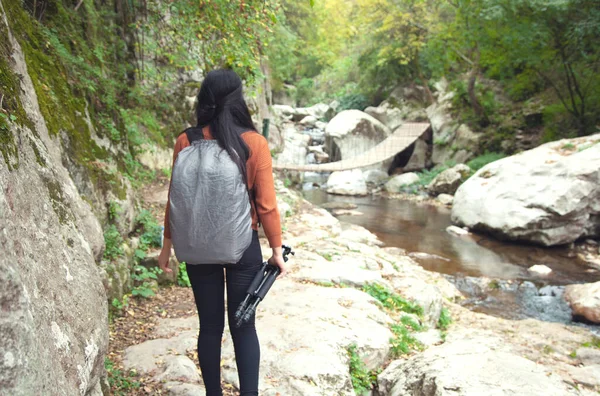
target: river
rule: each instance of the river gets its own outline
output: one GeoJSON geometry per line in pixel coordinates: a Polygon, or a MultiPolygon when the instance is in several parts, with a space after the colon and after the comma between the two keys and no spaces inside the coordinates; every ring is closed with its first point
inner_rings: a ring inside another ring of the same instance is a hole
{"type": "Polygon", "coordinates": [[[570,310],[561,297],[564,284],[594,282],[600,280],[600,272],[589,267],[566,248],[547,248],[503,242],[481,235],[461,237],[448,233],[445,229],[451,225],[450,209],[404,200],[392,200],[381,197],[351,197],[330,195],[319,189],[304,191],[305,198],[315,204],[321,205],[327,202],[346,202],[355,204],[361,216],[349,215],[337,216],[341,221],[363,226],[378,236],[387,246],[405,249],[409,253],[422,253],[439,256],[439,258],[416,258],[417,263],[428,270],[444,274],[468,297],[461,303],[473,310],[511,319],[533,317],[543,320],[570,323],[570,310]],[[545,265],[553,270],[548,276],[529,271],[528,268],[536,264],[545,265]]]}

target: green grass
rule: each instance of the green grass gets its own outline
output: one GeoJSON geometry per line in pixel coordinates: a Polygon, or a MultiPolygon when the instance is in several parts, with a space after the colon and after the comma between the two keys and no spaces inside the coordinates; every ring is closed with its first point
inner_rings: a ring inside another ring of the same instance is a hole
{"type": "Polygon", "coordinates": [[[600,349],[600,338],[598,337],[593,337],[591,341],[582,344],[583,347],[600,349]]]}
{"type": "Polygon", "coordinates": [[[438,329],[443,330],[441,331],[446,331],[451,323],[452,323],[452,319],[447,308],[443,307],[440,314],[437,325],[438,329]]]}
{"type": "Polygon", "coordinates": [[[466,163],[471,168],[473,172],[477,172],[477,171],[490,163],[494,162],[501,159],[505,157],[505,154],[492,152],[490,153],[486,153],[475,158],[466,163]]]}
{"type": "Polygon", "coordinates": [[[369,371],[366,367],[363,361],[359,355],[355,344],[353,344],[348,347],[347,351],[349,358],[349,369],[353,387],[357,395],[361,396],[364,395],[369,394],[373,387],[377,382],[377,378],[378,372],[374,371],[369,371]]]}
{"type": "Polygon", "coordinates": [[[423,309],[413,302],[405,299],[399,295],[390,291],[385,287],[379,284],[374,283],[372,284],[368,284],[363,287],[363,291],[380,301],[385,308],[395,311],[403,311],[403,312],[416,314],[419,316],[423,316],[423,309]]]}
{"type": "Polygon", "coordinates": [[[322,252],[316,252],[328,261],[333,261],[333,256],[337,254],[338,253],[322,252]]]}
{"type": "Polygon", "coordinates": [[[564,144],[561,148],[564,150],[573,150],[577,147],[572,143],[568,143],[564,144]]]}
{"type": "Polygon", "coordinates": [[[114,363],[107,357],[105,360],[105,367],[107,371],[108,381],[113,395],[118,396],[127,395],[133,390],[141,388],[141,383],[135,380],[135,373],[132,371],[126,373],[116,367],[114,363]]]}

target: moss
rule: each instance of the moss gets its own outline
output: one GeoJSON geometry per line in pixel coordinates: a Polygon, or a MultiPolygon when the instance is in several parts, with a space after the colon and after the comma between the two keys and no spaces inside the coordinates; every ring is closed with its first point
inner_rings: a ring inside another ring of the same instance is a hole
{"type": "Polygon", "coordinates": [[[44,179],[47,188],[52,205],[54,211],[58,217],[60,224],[66,224],[72,220],[72,215],[69,210],[69,206],[66,201],[62,187],[58,181],[47,178],[44,179]]]}
{"type": "Polygon", "coordinates": [[[10,123],[15,123],[22,126],[25,125],[35,132],[32,122],[27,116],[20,99],[20,81],[17,75],[11,69],[13,49],[9,37],[7,26],[2,22],[0,22],[0,100],[1,104],[0,109],[0,151],[9,170],[17,169],[19,165],[19,161],[18,148],[16,144],[14,136],[10,129],[10,123]]]}

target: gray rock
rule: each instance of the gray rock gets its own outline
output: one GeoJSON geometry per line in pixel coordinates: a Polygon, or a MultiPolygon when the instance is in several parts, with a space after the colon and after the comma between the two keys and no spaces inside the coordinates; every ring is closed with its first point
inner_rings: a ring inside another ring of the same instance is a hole
{"type": "Polygon", "coordinates": [[[528,151],[491,163],[480,170],[460,187],[456,193],[452,213],[453,222],[465,225],[472,229],[484,231],[512,240],[526,241],[548,246],[570,243],[582,237],[597,235],[600,230],[600,185],[597,181],[600,176],[600,135],[586,137],[549,143],[528,151]],[[576,149],[566,151],[561,148],[569,143],[576,149]]]}
{"type": "Polygon", "coordinates": [[[574,316],[579,316],[594,323],[600,323],[600,282],[594,282],[596,283],[586,284],[568,285],[565,289],[564,297],[571,307],[574,316]]]}
{"type": "Polygon", "coordinates": [[[419,171],[424,169],[430,166],[431,162],[429,153],[430,149],[428,144],[422,136],[415,142],[415,146],[412,154],[407,164],[402,168],[404,172],[411,171],[419,171]]]}
{"type": "Polygon", "coordinates": [[[465,179],[469,176],[471,171],[469,167],[463,164],[459,164],[452,168],[444,171],[434,178],[427,187],[427,190],[433,195],[446,194],[453,195],[465,179]]]}
{"type": "Polygon", "coordinates": [[[568,366],[568,372],[572,379],[577,383],[585,386],[594,388],[600,386],[600,365],[592,365],[590,366],[576,367],[572,366],[568,366]]]}
{"type": "Polygon", "coordinates": [[[378,120],[385,125],[391,130],[393,131],[404,123],[404,115],[401,109],[392,107],[388,103],[384,103],[378,107],[367,107],[364,112],[369,115],[378,120]]]}
{"type": "Polygon", "coordinates": [[[412,185],[420,180],[419,176],[415,173],[403,173],[405,174],[398,175],[393,177],[386,183],[384,187],[386,191],[393,193],[399,192],[401,187],[406,186],[412,185]]]}
{"type": "Polygon", "coordinates": [[[159,147],[155,145],[144,145],[140,153],[136,158],[141,164],[150,169],[157,171],[161,171],[165,169],[171,169],[173,156],[170,150],[159,147]]]}
{"type": "Polygon", "coordinates": [[[454,198],[452,195],[442,193],[438,195],[437,200],[441,203],[448,206],[452,205],[454,198]]]}
{"type": "Polygon", "coordinates": [[[474,338],[466,333],[459,338],[455,336],[440,346],[432,347],[420,354],[413,356],[407,360],[395,361],[379,376],[379,389],[382,394],[392,396],[407,396],[418,395],[425,396],[518,395],[524,396],[537,395],[561,396],[566,395],[578,395],[577,391],[562,382],[558,376],[550,373],[542,366],[501,348],[501,341],[482,336],[474,338]]]}
{"type": "Polygon", "coordinates": [[[168,382],[163,385],[163,389],[170,395],[175,396],[206,396],[206,392],[204,386],[200,385],[186,383],[180,382],[168,382]]]}
{"type": "Polygon", "coordinates": [[[443,340],[440,331],[435,329],[431,329],[424,332],[417,332],[413,334],[414,338],[426,347],[429,347],[443,343],[443,340]]]}
{"type": "Polygon", "coordinates": [[[12,56],[7,64],[18,77],[20,85],[16,92],[35,130],[6,121],[6,128],[1,131],[3,149],[14,141],[19,159],[4,151],[0,159],[0,243],[3,252],[0,258],[0,297],[2,312],[0,323],[0,391],[3,395],[24,396],[55,393],[62,395],[97,395],[100,390],[100,379],[104,374],[104,360],[108,347],[107,299],[96,259],[101,257],[103,249],[102,230],[89,205],[84,202],[61,159],[64,155],[59,139],[51,138],[39,108],[38,99],[20,46],[6,27],[7,22],[3,12],[0,16],[0,29],[8,33],[8,41],[2,45],[12,46],[12,56]]]}
{"type": "MultiPolygon", "coordinates": [[[[283,395],[354,395],[349,374],[347,347],[354,343],[367,368],[374,369],[386,361],[389,351],[389,339],[393,336],[387,326],[391,323],[391,318],[379,309],[374,299],[365,293],[351,288],[336,288],[305,285],[285,279],[276,283],[259,310],[257,321],[257,330],[261,338],[269,341],[261,350],[261,370],[260,393],[273,395],[277,392],[283,395]]],[[[227,333],[223,349],[223,377],[237,386],[237,375],[231,338],[227,333]]]]}
{"type": "Polygon", "coordinates": [[[335,284],[339,285],[343,284],[356,287],[361,287],[369,283],[382,283],[382,278],[380,273],[366,268],[364,261],[354,260],[350,257],[338,256],[338,261],[322,263],[324,262],[304,261],[302,266],[297,272],[293,273],[292,278],[301,281],[307,281],[319,284],[335,284]]]}
{"type": "Polygon", "coordinates": [[[331,194],[344,195],[367,195],[367,186],[362,171],[357,169],[350,171],[333,172],[329,177],[327,183],[327,192],[331,194]]]}
{"type": "Polygon", "coordinates": [[[580,361],[585,365],[600,365],[600,350],[598,349],[587,347],[582,347],[576,350],[576,358],[580,361]]]}
{"type": "Polygon", "coordinates": [[[301,126],[302,125],[307,126],[311,126],[311,127],[316,125],[316,122],[319,120],[315,117],[310,115],[305,117],[300,121],[301,126]]]}
{"type": "Polygon", "coordinates": [[[478,145],[480,139],[482,135],[474,133],[467,125],[461,124],[455,132],[456,135],[453,143],[462,149],[466,149],[470,151],[475,151],[478,145]]]}
{"type": "Polygon", "coordinates": [[[164,371],[156,377],[156,381],[182,381],[188,383],[199,383],[202,381],[195,363],[186,356],[182,355],[178,355],[176,356],[166,356],[164,360],[164,371]]]}
{"type": "Polygon", "coordinates": [[[384,171],[375,169],[376,170],[368,170],[364,172],[364,177],[367,183],[378,184],[380,184],[389,178],[389,176],[386,171],[385,173],[384,171]]]}
{"type": "Polygon", "coordinates": [[[329,148],[329,152],[334,154],[332,158],[334,161],[342,159],[346,159],[354,157],[367,151],[384,140],[391,134],[391,130],[376,119],[363,112],[356,110],[347,110],[339,113],[328,124],[326,130],[326,143],[329,148]],[[333,153],[332,149],[334,145],[337,151],[333,153]]]}

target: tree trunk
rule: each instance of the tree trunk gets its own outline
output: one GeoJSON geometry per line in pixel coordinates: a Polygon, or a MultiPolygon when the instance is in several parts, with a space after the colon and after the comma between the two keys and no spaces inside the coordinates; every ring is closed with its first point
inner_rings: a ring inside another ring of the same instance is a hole
{"type": "Polygon", "coordinates": [[[481,104],[478,99],[475,91],[476,83],[479,72],[479,52],[477,48],[474,50],[475,54],[475,58],[473,63],[472,68],[469,74],[468,83],[468,92],[469,100],[474,111],[478,119],[481,126],[486,126],[489,124],[489,120],[482,105],[481,104]]]}

